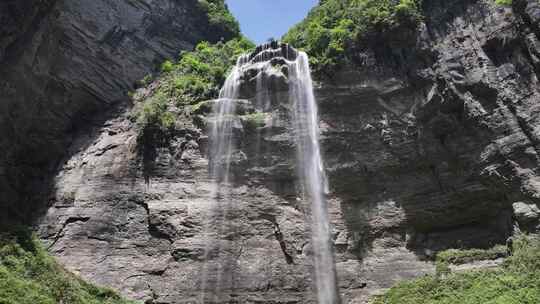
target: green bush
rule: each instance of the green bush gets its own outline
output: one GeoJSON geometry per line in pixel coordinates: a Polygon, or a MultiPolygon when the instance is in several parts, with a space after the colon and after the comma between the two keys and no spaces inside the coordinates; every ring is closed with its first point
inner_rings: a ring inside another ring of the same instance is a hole
{"type": "Polygon", "coordinates": [[[328,74],[343,65],[350,63],[355,49],[359,48],[370,34],[378,34],[393,28],[411,27],[415,29],[423,18],[420,9],[420,0],[322,0],[319,5],[312,10],[306,19],[294,27],[283,37],[284,41],[289,43],[296,47],[304,50],[310,55],[311,63],[315,72],[328,74]]]}
{"type": "Polygon", "coordinates": [[[436,265],[435,276],[437,279],[441,279],[444,278],[450,274],[451,272],[450,264],[445,261],[436,261],[436,265]]]}
{"type": "Polygon", "coordinates": [[[523,236],[514,242],[513,255],[507,259],[503,267],[496,270],[480,270],[464,272],[448,273],[443,277],[429,276],[416,280],[402,283],[390,289],[385,295],[374,298],[371,304],[537,304],[540,298],[540,240],[523,236]]]}
{"type": "Polygon", "coordinates": [[[165,73],[171,72],[173,68],[173,64],[170,60],[166,60],[166,61],[162,63],[161,68],[161,70],[164,74],[165,73]]]}
{"type": "Polygon", "coordinates": [[[110,289],[100,288],[87,283],[81,279],[63,269],[41,246],[37,240],[27,231],[22,229],[15,232],[5,232],[0,235],[0,304],[55,304],[59,303],[70,304],[123,304],[134,303],[122,299],[110,289]]]}
{"type": "Polygon", "coordinates": [[[437,253],[437,260],[443,262],[456,265],[474,262],[474,261],[487,260],[493,260],[498,258],[507,257],[507,247],[502,245],[498,245],[494,247],[489,249],[451,249],[437,253]]]}
{"type": "Polygon", "coordinates": [[[504,5],[508,6],[512,5],[512,0],[495,0],[495,3],[499,5],[504,5]]]}
{"type": "Polygon", "coordinates": [[[205,100],[217,98],[228,73],[235,64],[238,57],[242,54],[254,48],[253,43],[242,37],[224,43],[220,42],[213,44],[206,42],[200,42],[194,51],[181,53],[178,62],[167,61],[162,64],[162,74],[156,81],[152,93],[143,100],[136,100],[136,105],[133,113],[142,136],[138,137],[142,140],[156,140],[165,136],[159,136],[175,128],[177,117],[196,108],[192,106],[205,100]]]}
{"type": "Polygon", "coordinates": [[[139,81],[138,80],[138,85],[141,86],[146,86],[153,82],[153,75],[149,74],[144,77],[144,78],[139,81]]]}
{"type": "MultiPolygon", "coordinates": [[[[519,273],[530,274],[540,276],[540,255],[540,239],[536,238],[528,237],[521,237],[514,241],[512,247],[513,254],[505,261],[505,268],[513,272],[519,273]]],[[[540,284],[538,287],[540,288],[540,284]]]]}
{"type": "Polygon", "coordinates": [[[256,113],[241,116],[241,118],[245,125],[247,129],[252,130],[262,127],[264,127],[266,123],[267,115],[266,113],[258,112],[256,113]]]}
{"type": "Polygon", "coordinates": [[[214,34],[221,35],[221,37],[215,37],[219,40],[221,38],[228,40],[234,37],[240,37],[240,28],[238,23],[234,16],[230,13],[224,0],[198,0],[199,7],[207,14],[209,22],[210,27],[210,31],[214,34]]]}
{"type": "Polygon", "coordinates": [[[189,105],[205,99],[215,98],[219,95],[219,90],[225,81],[227,74],[235,63],[238,56],[255,47],[250,41],[244,38],[238,38],[225,43],[220,42],[216,44],[212,44],[205,42],[198,44],[195,50],[191,52],[183,52],[178,62],[172,65],[169,74],[162,76],[157,93],[161,93],[173,99],[177,105],[189,105]]]}
{"type": "Polygon", "coordinates": [[[151,127],[163,130],[167,130],[173,128],[175,125],[176,117],[169,110],[169,102],[167,98],[163,93],[159,92],[159,93],[153,96],[146,102],[144,104],[138,115],[137,123],[144,128],[149,128],[151,127]]]}

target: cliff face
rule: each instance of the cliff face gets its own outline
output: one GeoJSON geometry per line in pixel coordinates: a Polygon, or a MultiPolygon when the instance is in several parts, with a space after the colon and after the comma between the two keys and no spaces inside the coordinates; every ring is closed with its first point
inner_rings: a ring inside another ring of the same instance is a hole
{"type": "MultiPolygon", "coordinates": [[[[424,253],[449,247],[488,246],[496,242],[503,242],[511,234],[518,218],[513,217],[513,203],[537,204],[539,196],[538,155],[538,50],[537,24],[533,21],[538,13],[538,2],[516,1],[514,9],[499,7],[480,1],[453,1],[449,2],[425,1],[426,23],[414,46],[409,43],[383,44],[377,51],[364,53],[365,63],[362,68],[344,72],[333,85],[323,84],[320,94],[324,122],[328,122],[327,142],[328,166],[337,191],[345,194],[351,210],[350,223],[369,240],[386,234],[388,227],[402,232],[409,247],[424,253]],[[373,213],[382,202],[392,202],[398,215],[386,227],[373,213]]],[[[521,224],[521,229],[534,228],[533,223],[521,224]]],[[[405,41],[414,41],[410,35],[405,41]]]]}
{"type": "MultiPolygon", "coordinates": [[[[320,107],[323,150],[330,179],[329,210],[333,226],[339,282],[344,303],[363,303],[368,296],[399,281],[433,271],[433,266],[424,260],[438,250],[454,247],[485,247],[504,242],[517,229],[538,231],[540,109],[538,85],[540,62],[540,6],[536,0],[514,0],[513,8],[497,6],[490,1],[425,1],[426,21],[419,34],[381,41],[378,48],[358,55],[364,59],[361,66],[342,70],[330,81],[322,81],[316,91],[320,107]]],[[[261,134],[249,128],[249,121],[239,120],[237,132],[244,148],[234,164],[235,180],[233,201],[215,206],[208,177],[206,151],[207,137],[200,123],[205,118],[204,108],[183,122],[185,126],[167,146],[157,149],[151,174],[146,178],[136,147],[136,132],[125,111],[94,129],[90,136],[80,137],[72,147],[73,155],[57,173],[52,207],[42,221],[40,231],[50,248],[68,268],[97,283],[115,287],[128,295],[158,303],[188,303],[197,300],[203,279],[224,288],[223,303],[312,303],[308,207],[300,202],[295,184],[294,146],[287,116],[285,84],[287,74],[278,68],[264,76],[274,83],[272,110],[261,134]],[[206,220],[214,224],[209,238],[204,226],[206,220]],[[208,262],[202,258],[206,249],[211,253],[208,262]],[[226,275],[212,277],[218,268],[226,275]]],[[[257,103],[256,86],[247,78],[242,97],[248,108],[257,103]]],[[[138,97],[149,93],[142,89],[138,97]]]]}
{"type": "Polygon", "coordinates": [[[233,33],[221,32],[209,26],[208,17],[195,1],[146,0],[126,1],[4,1],[0,6],[0,63],[2,74],[0,78],[0,146],[3,152],[0,158],[0,204],[9,211],[2,213],[7,219],[30,222],[37,208],[44,205],[49,186],[49,181],[78,129],[97,123],[101,124],[108,111],[127,100],[127,91],[134,88],[135,82],[149,73],[166,58],[176,57],[181,50],[192,48],[194,44],[202,40],[219,40],[221,36],[227,38],[233,33]]]}

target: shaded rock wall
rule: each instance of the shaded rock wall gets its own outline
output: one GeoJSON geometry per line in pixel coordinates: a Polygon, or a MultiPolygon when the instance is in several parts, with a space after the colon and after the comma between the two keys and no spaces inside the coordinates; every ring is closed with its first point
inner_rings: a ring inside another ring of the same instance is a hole
{"type": "MultiPolygon", "coordinates": [[[[330,180],[329,210],[332,221],[338,274],[344,303],[364,303],[369,296],[401,280],[432,272],[434,267],[427,261],[438,250],[453,247],[485,247],[504,242],[516,229],[538,230],[539,168],[540,105],[538,87],[538,1],[514,0],[514,8],[496,6],[490,1],[433,1],[425,1],[426,21],[419,34],[409,37],[407,45],[380,41],[377,47],[358,54],[361,66],[342,70],[333,79],[321,81],[316,91],[320,106],[323,151],[330,180]]],[[[148,184],[136,148],[136,131],[124,112],[96,127],[92,136],[79,138],[73,149],[73,157],[63,165],[56,178],[53,206],[41,223],[41,235],[63,263],[89,280],[114,287],[135,298],[157,303],[194,303],[198,299],[203,281],[209,286],[222,285],[222,303],[312,303],[308,208],[299,198],[294,177],[294,147],[287,117],[286,70],[270,69],[265,77],[275,82],[263,129],[253,129],[248,118],[239,118],[238,130],[244,156],[234,165],[233,201],[217,203],[211,196],[211,183],[207,174],[206,139],[202,117],[185,117],[184,126],[167,146],[158,148],[148,184]],[[211,253],[207,262],[202,257],[206,248],[211,253]],[[205,230],[207,220],[213,229],[205,230]]],[[[247,77],[241,101],[257,108],[257,88],[252,77],[247,77]]]]}
{"type": "MultiPolygon", "coordinates": [[[[10,220],[30,222],[35,212],[47,202],[46,198],[50,180],[77,130],[95,123],[101,124],[108,110],[127,100],[127,92],[134,88],[135,82],[149,73],[166,58],[176,57],[181,50],[193,48],[194,44],[202,40],[220,40],[220,32],[208,26],[208,19],[195,0],[183,1],[158,0],[90,1],[35,0],[31,1],[3,1],[0,5],[0,115],[0,205],[8,210],[1,215],[10,220]]],[[[222,33],[226,38],[232,33],[222,33]]]]}

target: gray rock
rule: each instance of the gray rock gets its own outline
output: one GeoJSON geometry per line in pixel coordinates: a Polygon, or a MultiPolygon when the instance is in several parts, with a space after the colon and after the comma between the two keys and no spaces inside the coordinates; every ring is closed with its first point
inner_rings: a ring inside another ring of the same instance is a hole
{"type": "Polygon", "coordinates": [[[127,92],[134,89],[136,82],[152,72],[165,58],[176,58],[181,50],[189,50],[198,42],[204,40],[216,41],[231,35],[209,26],[208,18],[195,0],[182,1],[160,0],[85,1],[81,0],[29,0],[25,1],[3,1],[0,5],[0,63],[2,74],[0,81],[0,165],[5,171],[0,177],[0,194],[1,216],[3,221],[12,220],[32,222],[42,208],[50,191],[49,182],[60,162],[69,154],[68,147],[81,130],[88,131],[88,126],[101,124],[106,118],[118,115],[114,108],[129,101],[127,92]]]}
{"type": "Polygon", "coordinates": [[[514,215],[519,223],[525,225],[529,224],[532,222],[538,221],[540,218],[540,210],[536,204],[527,204],[523,202],[517,202],[512,205],[514,211],[514,215]]]}

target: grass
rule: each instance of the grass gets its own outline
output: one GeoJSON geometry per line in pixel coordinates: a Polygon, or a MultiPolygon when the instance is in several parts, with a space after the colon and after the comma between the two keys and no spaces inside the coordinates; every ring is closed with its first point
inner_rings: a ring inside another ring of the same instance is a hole
{"type": "Polygon", "coordinates": [[[498,245],[494,247],[489,249],[451,249],[437,253],[437,261],[457,265],[474,262],[474,261],[489,260],[493,260],[498,258],[502,258],[507,256],[507,247],[502,245],[498,245]]]}
{"type": "MultiPolygon", "coordinates": [[[[502,268],[495,270],[482,270],[454,273],[447,273],[443,276],[438,275],[428,276],[412,281],[402,283],[390,289],[385,295],[374,298],[370,304],[511,304],[538,304],[540,297],[540,240],[524,236],[514,242],[513,255],[506,260],[502,268]]],[[[448,254],[444,258],[451,260],[456,256],[458,261],[462,260],[462,255],[448,254]]],[[[479,256],[476,252],[473,256],[479,256]]]]}
{"type": "Polygon", "coordinates": [[[499,5],[504,5],[508,6],[512,5],[512,0],[495,0],[495,3],[499,5]]]}
{"type": "Polygon", "coordinates": [[[134,304],[134,302],[124,300],[111,289],[101,288],[87,283],[78,277],[68,272],[55,261],[29,232],[23,229],[12,232],[5,232],[0,234],[0,304],[99,304],[134,304]]]}

